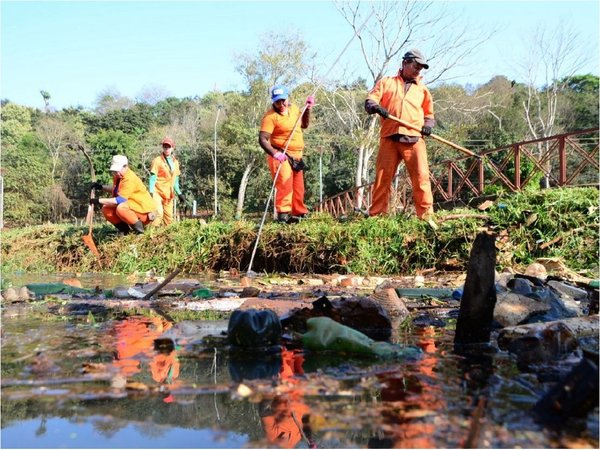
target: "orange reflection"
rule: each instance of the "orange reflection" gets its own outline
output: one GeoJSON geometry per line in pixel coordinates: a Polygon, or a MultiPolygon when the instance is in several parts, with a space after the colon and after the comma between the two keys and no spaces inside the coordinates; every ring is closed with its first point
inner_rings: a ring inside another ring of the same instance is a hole
{"type": "Polygon", "coordinates": [[[155,340],[173,325],[169,322],[159,317],[130,317],[115,325],[117,340],[116,358],[114,364],[124,376],[128,377],[141,372],[140,359],[147,358],[151,359],[150,366],[152,377],[158,383],[170,383],[179,376],[179,362],[174,347],[166,348],[162,347],[155,351],[155,340]]]}
{"type": "MultiPolygon", "coordinates": [[[[284,394],[276,397],[272,401],[267,400],[262,403],[260,409],[261,420],[267,441],[282,448],[294,448],[303,438],[308,441],[311,448],[315,448],[309,437],[310,433],[308,416],[311,410],[303,401],[303,391],[301,387],[297,386],[284,394]]],[[[302,355],[288,350],[282,349],[282,366],[279,373],[279,378],[289,384],[298,385],[298,380],[293,376],[304,374],[303,365],[304,359],[302,355]]]]}
{"type": "Polygon", "coordinates": [[[386,387],[381,390],[382,399],[387,405],[383,412],[385,427],[389,432],[389,437],[393,443],[393,448],[437,448],[434,433],[437,427],[434,421],[439,411],[445,407],[446,403],[438,383],[434,381],[437,377],[435,370],[439,360],[436,355],[437,347],[434,337],[436,332],[433,327],[426,327],[421,332],[420,340],[417,344],[424,352],[423,356],[411,366],[416,370],[409,373],[384,374],[380,376],[386,387]]]}

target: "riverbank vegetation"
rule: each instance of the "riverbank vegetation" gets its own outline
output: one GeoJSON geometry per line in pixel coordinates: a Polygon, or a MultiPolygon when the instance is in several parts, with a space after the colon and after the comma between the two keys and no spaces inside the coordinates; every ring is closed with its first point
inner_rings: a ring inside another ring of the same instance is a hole
{"type": "MultiPolygon", "coordinates": [[[[501,196],[486,210],[463,209],[437,212],[435,218],[438,228],[434,229],[426,222],[403,216],[374,218],[352,217],[342,223],[325,214],[315,214],[298,224],[290,225],[267,222],[262,231],[252,269],[257,272],[312,273],[316,274],[341,273],[392,275],[434,268],[441,270],[465,270],[472,242],[479,231],[487,229],[497,234],[498,268],[524,266],[539,258],[560,258],[566,266],[589,277],[597,278],[599,230],[598,191],[595,187],[546,190],[501,196]]],[[[259,221],[208,221],[187,219],[165,228],[149,228],[144,235],[117,236],[115,228],[105,223],[94,226],[93,236],[100,253],[100,260],[96,258],[83,243],[82,236],[88,232],[86,227],[65,225],[44,225],[2,230],[2,270],[8,272],[100,272],[130,273],[151,271],[163,275],[179,268],[185,273],[198,273],[223,270],[247,271],[257,235],[259,221]]]]}

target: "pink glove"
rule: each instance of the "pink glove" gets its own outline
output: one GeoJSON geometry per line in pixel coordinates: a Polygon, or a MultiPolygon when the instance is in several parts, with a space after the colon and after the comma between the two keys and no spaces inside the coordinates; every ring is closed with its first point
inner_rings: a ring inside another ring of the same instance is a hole
{"type": "Polygon", "coordinates": [[[276,159],[281,162],[282,162],[286,161],[287,157],[284,153],[278,151],[272,156],[276,159]]]}
{"type": "Polygon", "coordinates": [[[313,95],[309,95],[306,100],[306,104],[308,108],[309,109],[313,107],[315,103],[315,99],[313,95]]]}

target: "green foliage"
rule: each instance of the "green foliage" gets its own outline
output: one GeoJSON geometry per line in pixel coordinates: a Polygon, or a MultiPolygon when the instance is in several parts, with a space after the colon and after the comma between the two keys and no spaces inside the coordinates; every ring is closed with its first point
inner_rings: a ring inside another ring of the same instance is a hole
{"type": "Polygon", "coordinates": [[[128,134],[120,130],[102,130],[95,134],[89,135],[87,141],[92,150],[91,155],[98,180],[107,184],[113,183],[108,170],[110,166],[112,156],[119,154],[124,155],[128,157],[130,167],[142,178],[145,169],[141,166],[140,150],[136,137],[128,134]]]}
{"type": "Polygon", "coordinates": [[[27,133],[20,140],[17,146],[8,145],[3,148],[2,163],[4,178],[4,218],[8,226],[16,226],[39,223],[45,221],[49,216],[49,206],[45,195],[51,184],[51,163],[48,159],[44,146],[37,138],[34,133],[27,133]]]}
{"type": "MultiPolygon", "coordinates": [[[[473,241],[485,223],[480,219],[467,217],[481,212],[465,210],[465,217],[457,220],[438,220],[438,230],[433,230],[428,224],[413,217],[381,217],[337,222],[327,215],[316,214],[311,218],[295,225],[265,223],[252,268],[256,272],[319,273],[354,273],[359,275],[413,273],[419,269],[432,268],[465,270],[473,241]]],[[[498,268],[524,266],[541,257],[560,257],[567,266],[596,277],[598,269],[598,243],[599,239],[598,194],[596,188],[576,189],[553,189],[500,197],[488,211],[488,228],[498,233],[498,268]],[[541,243],[549,242],[559,236],[560,240],[546,248],[540,248],[541,243]]],[[[144,235],[115,236],[114,226],[106,225],[94,227],[94,239],[101,255],[101,266],[117,273],[127,273],[153,271],[166,274],[180,267],[185,274],[233,269],[247,271],[256,237],[257,223],[246,221],[211,221],[207,225],[195,220],[185,220],[165,228],[149,228],[144,235]]],[[[81,227],[60,226],[45,226],[11,230],[2,233],[2,269],[10,272],[15,270],[72,272],[97,271],[100,267],[96,259],[83,244],[81,237],[86,230],[81,227]]]]}
{"type": "Polygon", "coordinates": [[[569,89],[565,94],[567,104],[561,117],[560,125],[567,131],[572,131],[598,127],[600,119],[599,114],[599,91],[600,77],[589,74],[575,76],[565,80],[569,89]]]}
{"type": "Polygon", "coordinates": [[[3,149],[10,145],[17,145],[23,137],[26,134],[32,131],[32,116],[30,108],[11,103],[2,106],[1,113],[1,138],[3,149]]]}

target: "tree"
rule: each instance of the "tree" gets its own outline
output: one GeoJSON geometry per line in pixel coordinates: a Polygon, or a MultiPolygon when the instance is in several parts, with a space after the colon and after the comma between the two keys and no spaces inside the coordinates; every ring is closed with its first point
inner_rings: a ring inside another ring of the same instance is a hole
{"type": "MultiPolygon", "coordinates": [[[[555,135],[558,130],[561,95],[568,89],[570,80],[582,66],[583,62],[591,56],[587,54],[590,48],[586,42],[581,41],[579,33],[569,26],[562,23],[558,26],[551,29],[542,25],[538,26],[535,31],[533,37],[527,36],[527,56],[522,57],[520,66],[525,77],[526,95],[522,102],[523,114],[532,138],[536,139],[555,135]]],[[[543,184],[548,188],[551,166],[548,160],[543,184]]],[[[538,150],[539,157],[549,150],[547,145],[538,144],[538,150]]]]}
{"type": "Polygon", "coordinates": [[[17,145],[23,136],[32,131],[32,112],[30,108],[12,103],[8,103],[2,106],[0,113],[0,119],[2,124],[1,129],[1,139],[4,148],[8,145],[17,145]]]}
{"type": "Polygon", "coordinates": [[[52,163],[51,178],[57,182],[61,175],[57,172],[60,162],[70,150],[68,144],[79,143],[83,141],[83,126],[75,120],[63,119],[60,115],[54,114],[43,116],[38,122],[35,128],[37,134],[40,140],[45,146],[50,155],[52,163]]]}
{"type": "Polygon", "coordinates": [[[42,96],[44,101],[46,113],[47,111],[48,113],[50,108],[49,101],[51,97],[49,93],[50,92],[44,91],[46,90],[41,90],[40,93],[42,96]]]}

